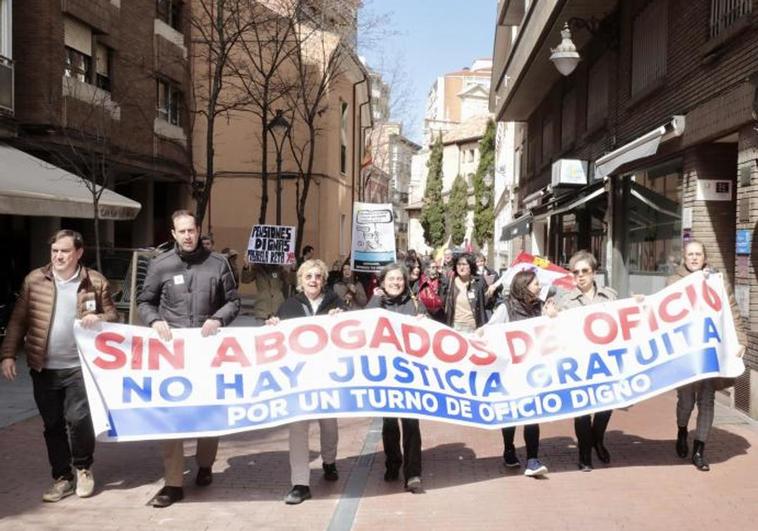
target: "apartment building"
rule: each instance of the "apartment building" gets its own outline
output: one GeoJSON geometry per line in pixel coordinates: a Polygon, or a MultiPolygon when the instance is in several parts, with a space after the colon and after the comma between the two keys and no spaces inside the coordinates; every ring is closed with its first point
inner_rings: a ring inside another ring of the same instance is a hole
{"type": "MultiPolygon", "coordinates": [[[[758,331],[758,285],[755,266],[756,244],[752,235],[758,216],[755,192],[758,188],[758,53],[758,3],[752,0],[552,1],[500,1],[498,5],[491,105],[498,121],[519,123],[523,130],[514,140],[517,197],[514,220],[501,228],[501,239],[562,264],[578,249],[592,250],[601,263],[601,279],[624,295],[660,290],[689,238],[705,242],[709,263],[724,272],[737,297],[746,328],[758,331]]],[[[735,406],[758,418],[758,335],[752,331],[745,360],[749,370],[739,379],[731,398],[735,406]]]]}

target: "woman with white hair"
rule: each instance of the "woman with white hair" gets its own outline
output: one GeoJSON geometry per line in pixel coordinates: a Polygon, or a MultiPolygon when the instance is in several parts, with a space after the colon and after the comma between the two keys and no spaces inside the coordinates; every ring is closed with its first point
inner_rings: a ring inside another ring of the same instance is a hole
{"type": "MultiPolygon", "coordinates": [[[[328,272],[326,264],[319,259],[308,259],[297,269],[297,293],[283,302],[277,311],[277,315],[267,320],[265,324],[274,325],[285,319],[322,315],[332,315],[344,310],[343,302],[332,290],[325,290],[328,272]]],[[[310,421],[291,422],[289,437],[291,477],[292,488],[284,499],[286,504],[298,504],[312,497],[309,486],[310,475],[308,438],[310,421]]],[[[336,458],[338,439],[338,431],[337,418],[319,419],[322,463],[324,479],[336,482],[339,478],[336,466],[336,458]]]]}

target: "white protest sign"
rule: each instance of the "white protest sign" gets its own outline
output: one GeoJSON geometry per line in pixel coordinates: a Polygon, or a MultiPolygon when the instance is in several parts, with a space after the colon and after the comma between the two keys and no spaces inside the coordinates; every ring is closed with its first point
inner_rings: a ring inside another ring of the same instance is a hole
{"type": "Polygon", "coordinates": [[[267,225],[255,225],[252,229],[249,240],[247,256],[250,263],[274,264],[279,265],[288,265],[296,263],[295,249],[296,241],[296,228],[289,226],[267,225]]]}
{"type": "Polygon", "coordinates": [[[389,204],[355,202],[354,207],[353,232],[352,239],[351,264],[352,270],[364,272],[379,272],[384,266],[395,262],[396,256],[393,206],[389,204]]]}

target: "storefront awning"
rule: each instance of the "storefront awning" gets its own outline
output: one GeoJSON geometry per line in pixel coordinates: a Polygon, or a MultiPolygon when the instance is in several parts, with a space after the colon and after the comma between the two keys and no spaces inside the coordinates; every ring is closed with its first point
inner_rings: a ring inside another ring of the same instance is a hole
{"type": "Polygon", "coordinates": [[[614,171],[623,165],[632,161],[654,155],[657,151],[660,143],[674,137],[679,136],[685,131],[685,116],[676,114],[670,121],[615,150],[595,160],[595,178],[603,178],[612,175],[614,171]]]}
{"type": "MultiPolygon", "coordinates": [[[[0,214],[80,218],[94,218],[93,195],[81,179],[75,175],[12,147],[0,143],[0,214]]],[[[99,206],[99,219],[122,220],[135,219],[141,208],[141,204],[108,189],[104,189],[100,197],[99,206]]]]}
{"type": "Polygon", "coordinates": [[[567,197],[560,197],[538,209],[534,209],[532,212],[534,216],[534,221],[540,221],[552,216],[568,212],[598,197],[606,192],[604,181],[599,181],[592,184],[588,185],[567,197]]]}
{"type": "Polygon", "coordinates": [[[528,213],[516,219],[502,228],[500,241],[508,241],[516,237],[525,235],[530,233],[533,219],[531,213],[528,213]]]}

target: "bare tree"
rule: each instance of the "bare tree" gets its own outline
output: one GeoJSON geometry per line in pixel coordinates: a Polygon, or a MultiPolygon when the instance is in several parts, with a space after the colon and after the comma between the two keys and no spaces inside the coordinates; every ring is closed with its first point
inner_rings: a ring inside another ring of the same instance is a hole
{"type": "MultiPolygon", "coordinates": [[[[268,181],[269,121],[275,110],[288,104],[287,96],[293,89],[293,84],[296,80],[286,74],[285,70],[291,60],[297,41],[294,35],[296,29],[293,20],[306,0],[238,0],[241,6],[237,31],[240,33],[239,52],[232,64],[235,71],[237,88],[247,99],[243,110],[257,117],[259,124],[259,146],[254,146],[260,149],[261,199],[258,224],[265,224],[269,200],[268,181]],[[240,27],[243,22],[247,27],[240,27]]],[[[289,108],[279,109],[288,114],[289,108]]]]}
{"type": "Polygon", "coordinates": [[[235,89],[233,81],[237,81],[237,72],[233,64],[235,52],[240,48],[240,42],[258,21],[247,15],[250,2],[242,0],[194,0],[192,12],[191,25],[194,59],[193,86],[194,112],[205,119],[205,172],[203,185],[196,194],[198,223],[202,225],[210,199],[215,175],[215,123],[217,118],[247,104],[247,98],[245,94],[235,89]]]}
{"type": "Polygon", "coordinates": [[[328,109],[330,91],[345,75],[350,62],[360,68],[360,62],[355,52],[357,27],[348,10],[344,10],[345,0],[302,1],[297,17],[293,18],[297,29],[293,34],[296,39],[295,52],[292,57],[296,76],[295,90],[288,94],[291,104],[293,118],[304,134],[290,136],[290,148],[299,173],[296,183],[296,199],[297,230],[296,253],[300,253],[306,221],[306,209],[308,197],[313,178],[316,147],[322,131],[321,117],[328,109]]]}

